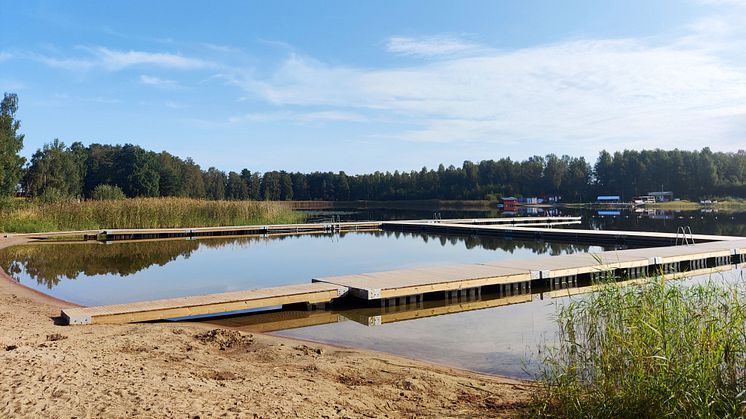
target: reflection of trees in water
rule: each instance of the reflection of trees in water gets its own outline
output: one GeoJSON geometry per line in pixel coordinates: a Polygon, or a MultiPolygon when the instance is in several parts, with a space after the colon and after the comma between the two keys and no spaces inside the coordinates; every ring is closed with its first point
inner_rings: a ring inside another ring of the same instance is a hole
{"type": "MultiPolygon", "coordinates": [[[[113,274],[124,276],[131,275],[154,265],[163,266],[181,256],[188,259],[199,247],[220,248],[228,246],[245,246],[254,241],[263,241],[267,238],[257,237],[224,238],[199,240],[177,240],[126,242],[107,244],[90,243],[70,244],[43,244],[15,246],[0,250],[0,268],[16,279],[24,272],[31,278],[51,289],[64,279],[75,279],[82,274],[86,276],[113,274]]],[[[275,236],[271,240],[283,240],[299,236],[275,236]]]]}
{"type": "MultiPolygon", "coordinates": [[[[215,249],[227,247],[245,247],[256,241],[266,242],[267,238],[259,236],[250,237],[232,237],[197,240],[178,240],[127,242],[108,244],[41,244],[16,246],[0,250],[0,267],[13,277],[18,278],[24,272],[39,283],[51,288],[57,285],[62,279],[76,279],[82,274],[86,276],[113,274],[123,276],[131,275],[154,265],[163,266],[181,256],[188,259],[200,247],[215,249]]],[[[574,244],[563,244],[526,240],[508,240],[503,238],[456,235],[441,235],[413,232],[391,231],[377,231],[375,232],[355,232],[335,234],[305,234],[281,236],[272,236],[269,240],[292,240],[304,237],[329,238],[342,237],[351,234],[363,234],[385,238],[419,238],[426,243],[432,240],[439,242],[442,246],[463,244],[467,249],[480,248],[491,250],[499,250],[512,253],[517,249],[527,249],[538,254],[558,255],[564,253],[588,252],[589,246],[574,244]]]]}
{"type": "Polygon", "coordinates": [[[562,254],[583,253],[588,252],[591,246],[579,244],[559,243],[520,239],[514,240],[491,236],[456,235],[452,234],[445,235],[416,232],[390,231],[377,231],[368,233],[377,236],[393,237],[397,238],[404,237],[419,237],[426,243],[432,240],[437,241],[443,246],[449,244],[454,246],[463,243],[467,249],[471,249],[480,247],[489,250],[498,250],[513,254],[515,250],[529,250],[537,254],[558,255],[562,254]]]}
{"type": "Polygon", "coordinates": [[[636,213],[623,211],[620,216],[598,216],[594,210],[583,214],[583,228],[588,228],[606,230],[627,230],[654,231],[675,233],[679,227],[689,226],[694,234],[701,234],[746,236],[746,212],[722,213],[703,213],[699,211],[669,211],[660,210],[650,213],[636,213]]]}
{"type": "Polygon", "coordinates": [[[129,275],[156,264],[162,266],[174,260],[179,256],[187,257],[200,246],[196,241],[179,241],[118,243],[109,245],[93,244],[29,245],[16,246],[0,250],[0,266],[10,275],[17,278],[24,271],[39,283],[51,288],[55,286],[64,278],[75,279],[82,273],[87,276],[108,274],[129,275]]]}

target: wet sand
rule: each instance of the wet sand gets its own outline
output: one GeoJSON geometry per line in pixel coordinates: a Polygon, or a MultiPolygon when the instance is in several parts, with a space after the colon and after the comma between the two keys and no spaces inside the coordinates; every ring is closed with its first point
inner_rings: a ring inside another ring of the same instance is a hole
{"type": "MultiPolygon", "coordinates": [[[[217,417],[407,417],[420,416],[443,417],[504,417],[519,414],[529,401],[533,387],[529,382],[473,373],[370,351],[354,350],[260,334],[252,334],[195,323],[161,323],[122,325],[62,326],[54,324],[61,308],[74,305],[21,286],[0,270],[0,417],[217,417]]],[[[25,239],[0,237],[0,248],[23,243],[25,239]]]]}

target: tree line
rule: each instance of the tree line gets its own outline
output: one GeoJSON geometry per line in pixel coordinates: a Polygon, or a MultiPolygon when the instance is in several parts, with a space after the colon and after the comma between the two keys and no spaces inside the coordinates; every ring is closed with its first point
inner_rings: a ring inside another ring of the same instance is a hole
{"type": "Polygon", "coordinates": [[[628,150],[612,153],[602,151],[593,166],[582,157],[548,155],[531,157],[520,161],[505,158],[475,162],[465,161],[460,167],[440,165],[437,169],[423,168],[417,171],[374,172],[370,174],[348,175],[344,172],[319,172],[307,173],[280,171],[258,172],[247,169],[227,172],[211,167],[205,170],[190,158],[183,159],[165,151],[153,152],[132,144],[117,145],[72,143],[68,145],[56,139],[35,152],[28,164],[19,154],[23,140],[15,115],[18,97],[6,93],[0,112],[0,193],[11,194],[19,183],[27,195],[34,197],[66,197],[93,198],[102,186],[119,189],[127,197],[179,196],[215,200],[319,200],[341,201],[356,200],[447,199],[490,199],[508,195],[525,196],[560,195],[565,201],[586,202],[594,200],[596,194],[622,195],[626,199],[660,189],[671,190],[679,197],[694,199],[713,196],[746,197],[746,152],[712,152],[708,147],[698,151],[670,150],[628,150]]]}

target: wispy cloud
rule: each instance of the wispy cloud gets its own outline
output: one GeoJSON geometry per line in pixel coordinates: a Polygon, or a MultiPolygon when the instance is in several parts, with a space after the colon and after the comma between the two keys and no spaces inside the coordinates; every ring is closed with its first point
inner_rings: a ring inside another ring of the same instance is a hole
{"type": "MultiPolygon", "coordinates": [[[[384,69],[365,69],[326,64],[310,57],[291,54],[270,77],[259,79],[249,76],[230,79],[252,95],[282,106],[324,106],[343,112],[364,113],[372,111],[413,127],[387,136],[415,141],[448,142],[471,141],[506,144],[540,144],[544,146],[597,149],[604,147],[700,147],[705,143],[725,149],[735,148],[732,133],[744,124],[746,97],[746,62],[732,62],[723,52],[743,43],[743,39],[705,37],[691,34],[667,41],[643,39],[603,39],[575,40],[508,51],[483,48],[474,54],[452,56],[412,66],[384,69]]],[[[431,44],[399,40],[386,47],[392,52],[425,55],[443,54],[474,46],[444,42],[431,44]]],[[[709,29],[718,28],[712,21],[709,29]]]]}
{"type": "Polygon", "coordinates": [[[142,74],[139,78],[140,83],[146,85],[161,88],[176,88],[180,87],[179,83],[174,80],[160,78],[156,76],[151,76],[142,74]]]}
{"type": "Polygon", "coordinates": [[[87,54],[75,56],[54,56],[41,54],[34,52],[21,52],[14,54],[13,58],[27,58],[41,63],[50,67],[74,71],[86,71],[98,68],[110,71],[118,71],[132,67],[155,67],[179,70],[194,70],[218,67],[215,63],[174,53],[137,51],[138,50],[117,50],[99,46],[97,47],[80,47],[76,49],[87,54]]]}
{"type": "Polygon", "coordinates": [[[733,6],[746,7],[746,0],[696,0],[696,2],[707,5],[724,6],[733,6]]]}
{"type": "Polygon", "coordinates": [[[281,111],[277,112],[269,112],[251,113],[239,116],[229,117],[229,122],[234,124],[248,122],[257,122],[261,123],[268,122],[286,121],[304,124],[305,123],[336,122],[366,122],[368,119],[363,115],[359,113],[340,111],[318,111],[302,112],[281,111]]]}
{"type": "Polygon", "coordinates": [[[388,51],[396,54],[421,57],[440,57],[469,52],[476,52],[483,48],[480,45],[456,36],[450,35],[438,35],[440,36],[416,37],[391,37],[386,41],[385,46],[388,51]]]}
{"type": "Polygon", "coordinates": [[[106,68],[112,70],[118,70],[132,66],[145,65],[184,70],[197,69],[211,67],[212,64],[202,60],[171,53],[157,53],[131,50],[127,51],[115,50],[103,47],[90,48],[90,52],[96,57],[96,61],[106,68]]]}

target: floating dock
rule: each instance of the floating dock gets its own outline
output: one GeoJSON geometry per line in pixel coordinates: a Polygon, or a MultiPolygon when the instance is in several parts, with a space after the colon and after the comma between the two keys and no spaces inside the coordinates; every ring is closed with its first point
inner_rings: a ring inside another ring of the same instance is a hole
{"type": "Polygon", "coordinates": [[[62,310],[62,318],[69,324],[120,324],[224,313],[294,304],[325,304],[345,294],[347,290],[343,287],[320,283],[305,284],[196,296],[93,307],[77,307],[62,310]]]}
{"type": "MultiPolygon", "coordinates": [[[[596,244],[609,244],[663,246],[670,246],[679,244],[685,241],[697,243],[741,239],[741,237],[696,234],[690,235],[684,235],[669,233],[634,231],[596,230],[561,228],[544,228],[519,222],[509,225],[498,224],[492,225],[480,225],[465,223],[454,223],[444,219],[442,222],[403,221],[391,221],[382,223],[381,228],[385,230],[392,230],[411,231],[452,234],[468,234],[514,238],[538,239],[561,242],[572,242],[596,244]]],[[[572,220],[554,220],[546,222],[547,226],[573,224],[572,220]]]]}
{"type": "MultiPolygon", "coordinates": [[[[310,304],[325,304],[346,296],[376,303],[384,307],[424,302],[424,295],[440,292],[448,299],[480,295],[484,286],[506,295],[527,293],[537,284],[555,290],[577,285],[579,281],[585,281],[607,277],[630,279],[641,278],[661,272],[671,277],[689,274],[715,272],[728,265],[746,263],[746,240],[705,243],[697,245],[625,250],[543,257],[521,260],[508,260],[476,264],[451,265],[363,274],[316,278],[313,283],[273,288],[105,306],[63,309],[62,316],[70,324],[129,323],[222,313],[303,303],[310,304]]],[[[326,318],[322,322],[334,321],[326,318]]]]}
{"type": "Polygon", "coordinates": [[[711,242],[695,245],[607,251],[603,252],[541,257],[522,260],[505,260],[478,264],[456,265],[316,278],[312,281],[327,283],[347,287],[350,295],[366,300],[380,300],[381,305],[405,304],[423,299],[422,294],[440,291],[446,292],[446,298],[463,293],[481,292],[481,287],[496,286],[503,292],[522,291],[538,283],[551,289],[577,283],[584,279],[601,279],[607,277],[630,279],[646,277],[660,273],[671,274],[692,270],[712,268],[724,265],[744,263],[746,252],[746,240],[740,240],[711,242]]]}
{"type": "MultiPolygon", "coordinates": [[[[126,323],[220,314],[252,309],[260,309],[297,304],[316,305],[329,303],[343,297],[353,304],[386,307],[423,302],[425,295],[439,294],[447,299],[481,295],[482,289],[486,287],[503,295],[525,294],[538,285],[554,290],[605,277],[636,279],[660,273],[673,276],[686,272],[711,272],[721,266],[746,263],[746,239],[737,237],[702,235],[694,235],[699,244],[609,251],[592,254],[586,253],[540,257],[523,260],[503,260],[485,263],[450,265],[315,278],[308,284],[244,291],[95,307],[64,309],[61,316],[70,324],[126,323]]],[[[528,235],[540,233],[549,239],[554,233],[596,241],[606,237],[615,240],[641,240],[646,236],[665,243],[677,235],[665,233],[581,230],[510,226],[503,223],[524,223],[526,218],[516,219],[463,220],[443,222],[417,221],[380,223],[379,227],[394,226],[407,229],[426,228],[430,231],[476,234],[502,234],[506,231],[525,231],[528,235]]],[[[300,316],[297,320],[300,325],[311,320],[311,316],[300,316]]],[[[333,317],[317,317],[320,322],[334,321],[333,317]]],[[[543,216],[542,222],[564,222],[543,216]]],[[[121,235],[132,239],[132,231],[128,230],[121,235]]],[[[303,228],[307,225],[299,225],[285,228],[303,228]]],[[[359,228],[368,225],[355,223],[359,228]]],[[[293,319],[282,320],[292,324],[293,319]]]]}
{"type": "MultiPolygon", "coordinates": [[[[186,238],[196,238],[230,236],[250,236],[280,234],[336,232],[370,231],[381,230],[385,224],[391,224],[392,229],[397,230],[396,223],[389,223],[381,221],[354,221],[352,222],[331,222],[265,225],[233,226],[186,228],[128,229],[111,229],[19,234],[17,235],[35,239],[71,236],[81,236],[90,240],[109,241],[186,238]]],[[[415,220],[408,221],[424,225],[444,223],[450,225],[468,224],[473,225],[503,225],[545,227],[580,223],[581,217],[552,216],[546,217],[532,217],[510,217],[471,219],[415,220]]]]}

